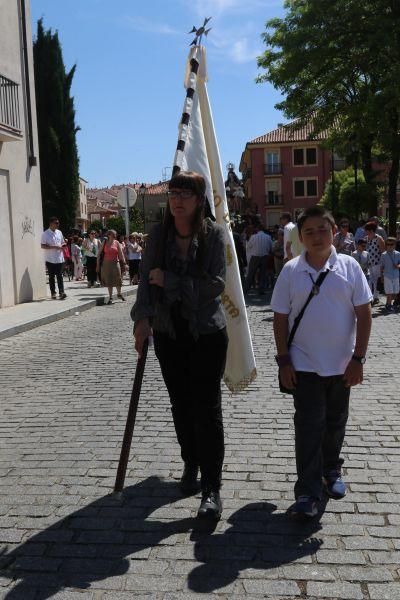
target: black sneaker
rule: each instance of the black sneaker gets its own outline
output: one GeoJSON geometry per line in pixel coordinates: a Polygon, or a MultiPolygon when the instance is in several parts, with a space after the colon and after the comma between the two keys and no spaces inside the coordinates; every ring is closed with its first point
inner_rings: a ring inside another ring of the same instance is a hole
{"type": "Polygon", "coordinates": [[[52,293],[51,296],[51,297],[53,300],[57,299],[57,294],[56,293],[52,293]]]}
{"type": "Polygon", "coordinates": [[[318,500],[312,496],[302,495],[297,498],[295,503],[288,509],[288,515],[295,518],[304,519],[311,519],[318,515],[318,500]]]}
{"type": "Polygon", "coordinates": [[[179,485],[181,492],[186,495],[196,494],[199,490],[199,484],[197,480],[199,468],[197,465],[190,463],[185,463],[183,473],[179,485]]]}
{"type": "Polygon", "coordinates": [[[198,513],[198,518],[205,518],[219,520],[221,516],[222,512],[222,504],[219,492],[213,491],[204,491],[202,494],[202,498],[198,513]]]}
{"type": "Polygon", "coordinates": [[[64,300],[67,296],[66,293],[62,292],[64,293],[60,293],[59,298],[60,300],[64,300]]]}

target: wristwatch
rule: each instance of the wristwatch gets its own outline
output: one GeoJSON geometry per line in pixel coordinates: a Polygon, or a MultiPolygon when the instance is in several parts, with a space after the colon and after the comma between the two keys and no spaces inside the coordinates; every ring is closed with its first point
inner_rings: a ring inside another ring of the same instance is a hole
{"type": "Polygon", "coordinates": [[[353,353],[352,359],[358,362],[363,365],[364,365],[366,361],[366,357],[364,356],[358,356],[354,354],[353,353]]]}

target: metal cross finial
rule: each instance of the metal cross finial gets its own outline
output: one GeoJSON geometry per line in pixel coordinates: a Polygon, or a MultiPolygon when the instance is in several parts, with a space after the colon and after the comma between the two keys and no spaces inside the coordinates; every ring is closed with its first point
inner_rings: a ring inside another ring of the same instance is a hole
{"type": "Polygon", "coordinates": [[[210,21],[211,17],[207,18],[205,18],[203,25],[199,29],[194,26],[190,32],[188,32],[189,34],[194,33],[197,35],[190,45],[195,45],[193,46],[200,45],[201,43],[201,39],[203,35],[207,36],[211,28],[207,29],[205,29],[206,25],[210,21]]]}

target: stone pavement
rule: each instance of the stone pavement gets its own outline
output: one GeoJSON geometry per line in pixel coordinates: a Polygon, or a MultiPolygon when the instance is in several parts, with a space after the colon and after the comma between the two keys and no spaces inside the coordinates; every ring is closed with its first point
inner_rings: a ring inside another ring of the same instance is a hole
{"type": "Polygon", "coordinates": [[[176,483],[182,469],[166,396],[154,352],[150,351],[124,495],[117,499],[112,493],[135,363],[129,318],[129,303],[103,306],[0,341],[0,598],[10,600],[168,600],[240,598],[396,600],[400,597],[400,426],[399,403],[400,373],[398,369],[400,314],[386,315],[374,309],[374,326],[364,386],[353,389],[349,427],[344,450],[346,479],[350,485],[349,495],[342,501],[328,501],[319,523],[300,524],[289,521],[284,513],[292,501],[292,488],[295,475],[291,399],[277,392],[270,307],[257,301],[248,307],[260,375],[247,392],[232,397],[225,389],[226,455],[223,492],[224,516],[214,529],[195,521],[199,497],[181,498],[176,483]]]}
{"type": "MultiPolygon", "coordinates": [[[[33,302],[21,304],[12,307],[0,309],[0,340],[34,328],[92,308],[97,305],[101,305],[108,296],[108,290],[104,287],[87,288],[87,281],[68,281],[64,277],[64,285],[67,298],[62,301],[58,300],[51,300],[50,291],[47,284],[47,297],[33,302]]],[[[125,278],[122,290],[124,296],[135,294],[137,286],[130,286],[125,278]]],[[[117,292],[114,288],[114,299],[117,292]]]]}

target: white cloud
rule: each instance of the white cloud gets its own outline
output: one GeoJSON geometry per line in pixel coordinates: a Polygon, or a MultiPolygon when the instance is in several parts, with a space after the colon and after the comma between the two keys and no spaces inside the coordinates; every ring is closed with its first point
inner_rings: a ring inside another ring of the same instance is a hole
{"type": "Polygon", "coordinates": [[[236,14],[249,14],[253,11],[261,9],[263,12],[268,14],[269,9],[283,6],[283,0],[200,0],[195,0],[194,5],[195,11],[200,18],[208,16],[212,16],[216,19],[222,15],[227,13],[236,14]]]}
{"type": "Polygon", "coordinates": [[[241,38],[232,44],[228,49],[229,54],[233,61],[237,63],[242,64],[248,62],[253,62],[262,52],[260,48],[251,47],[247,38],[241,38]]]}
{"type": "Polygon", "coordinates": [[[123,18],[122,22],[133,30],[142,32],[158,34],[167,35],[172,35],[181,34],[181,32],[171,27],[165,23],[158,23],[154,21],[141,17],[132,17],[128,16],[123,18]]]}

